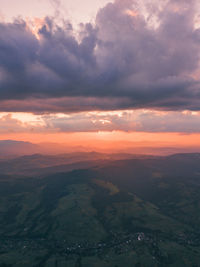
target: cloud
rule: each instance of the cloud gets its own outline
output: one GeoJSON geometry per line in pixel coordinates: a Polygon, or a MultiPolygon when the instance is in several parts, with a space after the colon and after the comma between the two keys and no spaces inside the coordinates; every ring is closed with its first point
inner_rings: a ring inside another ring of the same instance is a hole
{"type": "Polygon", "coordinates": [[[24,115],[25,119],[19,114],[3,114],[0,118],[0,134],[13,133],[60,133],[83,132],[92,132],[105,131],[110,132],[114,131],[133,132],[143,132],[158,133],[162,132],[167,133],[177,132],[187,134],[196,133],[200,133],[200,112],[195,112],[187,111],[179,112],[173,111],[169,112],[145,110],[137,110],[133,111],[127,110],[123,111],[97,112],[85,112],[69,114],[57,114],[35,115],[24,115]]]}
{"type": "Polygon", "coordinates": [[[0,134],[13,133],[21,133],[37,131],[41,131],[43,128],[40,122],[24,122],[19,119],[13,117],[12,114],[7,114],[0,117],[0,134]]]}
{"type": "Polygon", "coordinates": [[[49,116],[43,117],[46,125],[48,125],[48,129],[57,129],[58,132],[75,132],[73,131],[82,132],[110,131],[138,132],[149,132],[153,133],[164,132],[196,133],[200,133],[200,114],[195,112],[160,112],[145,110],[138,110],[139,111],[103,112],[94,112],[75,114],[71,115],[67,117],[49,116]]]}
{"type": "Polygon", "coordinates": [[[198,74],[199,68],[200,38],[200,29],[194,21],[197,15],[196,1],[165,1],[158,5],[156,0],[149,6],[148,1],[142,1],[117,0],[113,3],[109,3],[98,12],[95,24],[80,24],[80,32],[74,32],[72,24],[68,21],[64,20],[63,24],[56,24],[54,18],[47,17],[42,22],[36,34],[27,22],[18,19],[12,23],[0,23],[0,111],[23,111],[36,113],[57,112],[75,112],[97,110],[110,110],[147,108],[167,110],[199,110],[200,105],[199,88],[200,82],[198,74]]]}

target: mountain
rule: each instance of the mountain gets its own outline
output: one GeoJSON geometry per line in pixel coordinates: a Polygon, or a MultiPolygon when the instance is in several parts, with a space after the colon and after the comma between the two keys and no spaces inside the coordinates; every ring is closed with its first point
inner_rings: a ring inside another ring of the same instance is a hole
{"type": "MultiPolygon", "coordinates": [[[[29,142],[10,140],[0,140],[0,159],[11,158],[28,155],[30,156],[34,154],[52,155],[88,153],[98,154],[98,153],[102,155],[111,154],[122,157],[126,158],[129,154],[131,159],[132,155],[137,156],[137,159],[139,155],[144,156],[144,155],[148,156],[148,157],[152,155],[157,156],[165,156],[177,153],[194,153],[200,151],[200,147],[178,147],[171,145],[167,143],[143,142],[120,142],[116,141],[110,142],[101,142],[102,146],[97,147],[96,149],[94,139],[92,145],[78,145],[74,146],[69,143],[64,144],[52,143],[42,143],[34,144],[29,142]]],[[[115,159],[120,159],[119,157],[115,159]]]]}
{"type": "Polygon", "coordinates": [[[76,169],[93,167],[96,166],[101,165],[110,161],[123,159],[146,158],[153,158],[153,156],[140,155],[126,154],[125,153],[119,154],[114,154],[91,152],[76,152],[72,153],[63,154],[55,155],[48,155],[40,154],[26,155],[9,159],[5,159],[0,161],[0,173],[2,173],[10,175],[14,174],[30,176],[35,175],[41,175],[54,173],[59,172],[64,172],[76,169]]]}
{"type": "MultiPolygon", "coordinates": [[[[36,155],[14,159],[31,164],[35,160],[37,167],[40,160],[42,167],[51,169],[52,175],[37,175],[27,177],[14,174],[14,169],[12,175],[0,174],[0,266],[60,267],[65,266],[74,267],[78,266],[97,267],[121,267],[125,266],[147,267],[151,266],[160,267],[170,266],[175,267],[199,266],[200,258],[200,154],[179,154],[162,157],[145,157],[137,156],[127,159],[114,159],[116,155],[111,158],[111,154],[107,159],[99,159],[100,155],[94,153],[97,159],[93,161],[87,160],[87,168],[83,169],[79,161],[67,164],[57,165],[63,167],[74,163],[74,170],[60,173],[60,168],[50,165],[55,163],[55,156],[48,156],[36,155]]],[[[73,159],[75,155],[60,155],[60,160],[73,159]]],[[[24,167],[22,162],[19,166],[24,167]]]]}
{"type": "Polygon", "coordinates": [[[16,155],[14,156],[25,155],[30,155],[36,153],[37,153],[40,151],[40,147],[38,145],[28,142],[9,140],[0,140],[0,157],[3,158],[7,156],[16,155]]]}

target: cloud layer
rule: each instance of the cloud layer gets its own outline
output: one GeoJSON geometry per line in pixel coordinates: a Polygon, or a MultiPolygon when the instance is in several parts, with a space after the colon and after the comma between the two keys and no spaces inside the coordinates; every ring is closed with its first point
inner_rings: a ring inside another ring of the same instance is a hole
{"type": "Polygon", "coordinates": [[[105,131],[110,132],[114,131],[133,132],[148,132],[152,133],[171,132],[188,134],[195,133],[200,133],[200,112],[193,112],[189,111],[179,112],[162,112],[146,110],[139,110],[135,111],[125,110],[127,111],[95,112],[88,112],[69,114],[59,114],[37,115],[32,115],[24,114],[25,121],[20,114],[1,114],[0,119],[0,134],[13,133],[60,133],[83,132],[92,132],[105,131]]]}
{"type": "Polygon", "coordinates": [[[95,24],[80,24],[80,32],[75,32],[70,22],[65,20],[62,24],[56,24],[54,18],[37,19],[31,27],[29,23],[22,20],[17,20],[12,23],[0,23],[0,111],[20,111],[37,113],[54,112],[75,112],[97,110],[113,110],[147,108],[167,110],[200,110],[200,70],[199,65],[200,43],[200,29],[198,25],[198,9],[196,0],[187,1],[183,0],[164,1],[160,5],[156,0],[148,2],[125,0],[117,0],[113,3],[110,3],[100,10],[97,15],[95,24]]]}

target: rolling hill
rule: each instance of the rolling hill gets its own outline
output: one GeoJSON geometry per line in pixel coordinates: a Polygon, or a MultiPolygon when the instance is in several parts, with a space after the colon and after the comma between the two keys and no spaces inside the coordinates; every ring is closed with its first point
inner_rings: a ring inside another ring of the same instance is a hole
{"type": "MultiPolygon", "coordinates": [[[[32,266],[36,267],[67,266],[71,267],[81,266],[94,267],[151,266],[159,267],[163,266],[199,266],[200,258],[200,233],[199,229],[200,217],[200,154],[180,154],[164,157],[137,157],[115,160],[116,155],[106,160],[94,160],[95,164],[88,160],[84,170],[78,161],[66,165],[74,164],[72,171],[58,172],[64,168],[65,164],[57,165],[63,168],[55,167],[51,156],[32,155],[29,168],[34,158],[36,168],[40,162],[45,169],[49,167],[52,173],[34,176],[14,175],[14,168],[12,175],[0,174],[0,266],[32,266]]],[[[26,158],[20,157],[18,161],[18,167],[22,168],[26,158]]]]}

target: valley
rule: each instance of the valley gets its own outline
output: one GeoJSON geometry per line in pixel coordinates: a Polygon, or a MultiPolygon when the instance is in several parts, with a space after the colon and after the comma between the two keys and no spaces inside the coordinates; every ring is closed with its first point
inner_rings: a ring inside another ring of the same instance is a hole
{"type": "Polygon", "coordinates": [[[84,169],[79,169],[81,157],[76,155],[73,159],[63,155],[55,157],[37,155],[7,160],[7,164],[14,161],[17,165],[10,164],[9,174],[6,170],[5,165],[1,165],[0,190],[0,266],[39,266],[43,267],[82,266],[94,267],[107,266],[111,267],[132,266],[181,266],[197,266],[200,261],[200,233],[199,229],[200,215],[200,154],[178,154],[170,156],[160,157],[142,156],[128,155],[126,160],[124,155],[107,155],[107,160],[104,155],[93,156],[93,160],[88,160],[89,156],[81,155],[88,159],[84,169]],[[32,169],[32,162],[33,158],[37,169],[37,175],[31,172],[27,175],[29,165],[32,169]],[[41,164],[46,168],[57,169],[51,174],[44,174],[41,164]],[[69,164],[74,164],[71,170],[62,172],[63,167],[69,164]],[[23,166],[23,162],[27,162],[25,170],[16,171],[16,166],[23,166]],[[63,161],[59,172],[58,164],[62,156],[63,161]]]}

